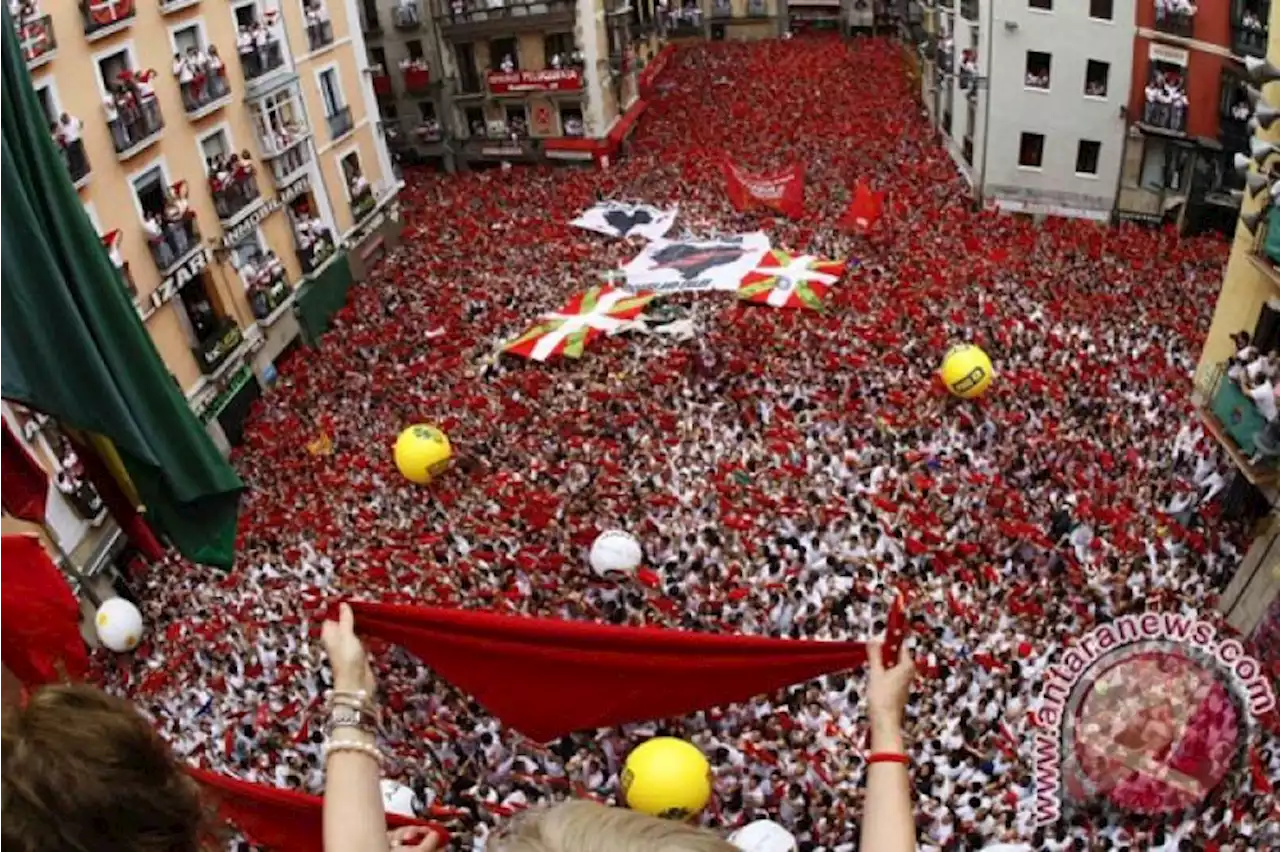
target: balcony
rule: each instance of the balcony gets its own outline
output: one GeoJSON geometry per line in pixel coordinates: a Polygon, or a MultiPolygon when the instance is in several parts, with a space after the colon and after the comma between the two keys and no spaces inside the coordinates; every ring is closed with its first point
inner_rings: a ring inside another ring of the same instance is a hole
{"type": "Polygon", "coordinates": [[[306,169],[310,161],[311,147],[305,144],[310,137],[309,133],[279,152],[268,156],[267,161],[269,165],[275,187],[279,191],[290,185],[300,177],[306,169]]]}
{"type": "Polygon", "coordinates": [[[384,98],[390,98],[394,95],[392,83],[390,76],[382,65],[373,65],[370,69],[372,86],[376,96],[381,99],[384,98]]]}
{"type": "Polygon", "coordinates": [[[732,18],[733,13],[731,0],[713,0],[710,16],[712,20],[723,20],[732,18]]]}
{"type": "Polygon", "coordinates": [[[667,12],[665,16],[667,36],[673,38],[699,38],[704,35],[704,31],[701,10],[695,7],[689,10],[677,8],[667,12]]]}
{"type": "Polygon", "coordinates": [[[1250,255],[1250,260],[1254,267],[1268,279],[1277,296],[1280,297],[1280,213],[1273,207],[1259,226],[1254,249],[1250,255]]]}
{"type": "Polygon", "coordinates": [[[162,15],[166,15],[174,13],[198,4],[201,0],[159,0],[158,4],[162,15]]]}
{"type": "Polygon", "coordinates": [[[1170,103],[1161,101],[1149,100],[1145,102],[1141,122],[1146,127],[1170,132],[1178,134],[1185,134],[1187,127],[1188,105],[1184,96],[1181,100],[1170,103]]]}
{"type": "Polygon", "coordinates": [[[443,141],[443,133],[439,122],[434,119],[424,119],[412,128],[412,132],[419,142],[424,144],[433,145],[443,141]]]}
{"type": "Polygon", "coordinates": [[[212,176],[209,180],[209,185],[218,217],[225,227],[232,227],[247,211],[261,200],[261,192],[254,170],[250,167],[238,168],[238,173],[220,181],[212,176]]]}
{"type": "Polygon", "coordinates": [[[767,18],[769,15],[766,0],[748,0],[746,13],[748,18],[767,18]]]}
{"type": "Polygon", "coordinates": [[[1190,13],[1175,11],[1166,4],[1170,4],[1171,0],[1156,0],[1156,10],[1155,29],[1160,32],[1184,38],[1192,38],[1194,30],[1194,12],[1190,13]]]}
{"type": "Polygon", "coordinates": [[[187,118],[193,122],[217,111],[231,100],[231,90],[224,71],[219,74],[201,75],[195,79],[178,82],[187,118]]]}
{"type": "Polygon", "coordinates": [[[283,67],[284,63],[282,44],[278,34],[272,31],[264,47],[256,49],[242,50],[239,55],[245,82],[247,88],[261,84],[267,76],[283,67]]]}
{"type": "Polygon", "coordinates": [[[86,39],[91,42],[101,39],[129,27],[136,15],[135,0],[81,0],[80,6],[86,39]]]}
{"type": "Polygon", "coordinates": [[[297,237],[298,248],[296,253],[301,268],[304,275],[310,275],[317,271],[333,254],[336,248],[332,233],[326,228],[322,226],[311,226],[305,231],[299,230],[297,237]]]}
{"type": "Polygon", "coordinates": [[[1263,487],[1280,481],[1280,423],[1269,424],[1237,381],[1226,375],[1226,365],[1220,364],[1209,369],[1206,376],[1198,376],[1195,383],[1198,409],[1206,428],[1221,444],[1238,468],[1252,484],[1263,487]]]}
{"type": "Polygon", "coordinates": [[[334,33],[331,21],[309,20],[306,29],[310,52],[315,52],[323,49],[334,43],[334,33]]]}
{"type": "Polygon", "coordinates": [[[429,68],[424,60],[412,60],[400,63],[403,76],[405,91],[410,94],[422,94],[428,91],[430,86],[430,73],[429,68]]]}
{"type": "Polygon", "coordinates": [[[411,31],[421,27],[422,15],[416,0],[401,0],[392,10],[393,25],[397,30],[406,31],[411,31]]]}
{"type": "Polygon", "coordinates": [[[211,331],[191,350],[203,373],[207,376],[216,374],[220,368],[239,347],[244,340],[242,331],[232,319],[221,318],[211,331]]]}
{"type": "Polygon", "coordinates": [[[76,188],[80,189],[88,183],[91,168],[84,145],[83,140],[78,138],[67,142],[61,137],[56,137],[58,148],[71,179],[76,188]]]}
{"type": "Polygon", "coordinates": [[[350,199],[353,221],[357,226],[373,212],[377,205],[377,198],[371,185],[366,184],[361,190],[350,199]]]}
{"type": "Polygon", "coordinates": [[[288,283],[283,268],[277,268],[274,273],[264,270],[259,280],[248,285],[248,298],[253,315],[262,325],[268,325],[279,316],[279,309],[285,305],[293,293],[293,289],[288,283]]]}
{"type": "Polygon", "coordinates": [[[15,18],[15,25],[24,59],[30,69],[34,69],[54,59],[57,45],[51,16],[45,14],[39,16],[27,16],[19,23],[15,18]]]}
{"type": "Polygon", "coordinates": [[[192,214],[172,222],[152,220],[147,226],[150,253],[161,276],[166,276],[185,261],[190,255],[201,249],[201,235],[196,218],[192,214]]]}
{"type": "Polygon", "coordinates": [[[336,141],[351,132],[353,128],[353,121],[350,106],[344,106],[332,114],[325,117],[328,127],[331,141],[336,141]]]}
{"type": "Polygon", "coordinates": [[[547,0],[543,3],[526,0],[440,0],[441,12],[436,16],[443,36],[452,40],[467,41],[499,35],[510,36],[525,32],[545,32],[572,28],[575,22],[575,0],[547,0]]]}
{"type": "Polygon", "coordinates": [[[1268,39],[1269,0],[1261,0],[1257,5],[1257,11],[1242,3],[1239,7],[1239,14],[1233,14],[1231,23],[1232,35],[1232,51],[1237,56],[1251,56],[1261,58],[1266,58],[1268,39]]]}
{"type": "Polygon", "coordinates": [[[158,101],[154,94],[139,100],[134,106],[118,101],[106,107],[106,118],[114,148],[120,161],[125,161],[148,148],[158,140],[165,126],[158,101]]]}

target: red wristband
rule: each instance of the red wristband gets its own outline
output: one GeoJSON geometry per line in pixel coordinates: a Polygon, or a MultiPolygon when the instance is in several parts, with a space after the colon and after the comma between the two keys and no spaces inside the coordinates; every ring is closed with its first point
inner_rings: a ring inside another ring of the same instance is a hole
{"type": "Polygon", "coordinates": [[[879,752],[870,754],[867,760],[868,765],[878,763],[899,763],[905,765],[910,763],[909,757],[905,754],[899,753],[879,752]]]}

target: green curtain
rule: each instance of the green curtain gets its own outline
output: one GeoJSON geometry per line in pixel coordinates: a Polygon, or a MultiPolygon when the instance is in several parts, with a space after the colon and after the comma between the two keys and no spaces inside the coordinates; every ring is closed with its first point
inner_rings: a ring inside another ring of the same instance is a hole
{"type": "Polygon", "coordinates": [[[1280,208],[1273,207],[1268,214],[1268,225],[1263,248],[1265,253],[1273,262],[1280,263],[1280,208]]]}
{"type": "Polygon", "coordinates": [[[3,12],[3,84],[0,111],[3,133],[0,149],[4,206],[0,227],[0,265],[2,269],[0,328],[0,382],[3,396],[48,414],[73,427],[101,434],[114,443],[146,507],[150,522],[192,561],[225,567],[232,564],[239,497],[244,485],[203,430],[159,356],[84,210],[48,131],[48,126],[32,86],[7,8],[3,12]]]}
{"type": "Polygon", "coordinates": [[[353,279],[348,256],[342,252],[318,275],[304,284],[299,290],[295,299],[296,313],[304,339],[310,346],[318,345],[320,336],[326,331],[333,315],[344,306],[353,279]]]}

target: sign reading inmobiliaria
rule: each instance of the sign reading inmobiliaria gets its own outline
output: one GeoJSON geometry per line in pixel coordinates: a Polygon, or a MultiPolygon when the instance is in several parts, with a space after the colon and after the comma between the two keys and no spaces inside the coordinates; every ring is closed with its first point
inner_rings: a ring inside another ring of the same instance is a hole
{"type": "Polygon", "coordinates": [[[487,79],[490,94],[503,94],[535,92],[577,91],[583,89],[583,79],[580,70],[575,68],[562,69],[522,70],[511,72],[490,72],[487,79]]]}
{"type": "Polygon", "coordinates": [[[1219,637],[1216,625],[1191,613],[1148,612],[1128,615],[1098,626],[1064,649],[1042,673],[1042,692],[1031,706],[1030,731],[1035,764],[1035,821],[1044,826],[1100,805],[1155,817],[1186,813],[1212,800],[1231,801],[1232,791],[1248,772],[1256,786],[1267,779],[1257,757],[1256,722],[1277,706],[1267,673],[1236,638],[1219,637]]]}
{"type": "Polygon", "coordinates": [[[777,173],[760,175],[743,170],[731,160],[726,158],[722,166],[727,182],[727,194],[737,210],[744,211],[759,206],[774,209],[791,218],[798,218],[804,214],[804,165],[798,164],[777,173]]]}

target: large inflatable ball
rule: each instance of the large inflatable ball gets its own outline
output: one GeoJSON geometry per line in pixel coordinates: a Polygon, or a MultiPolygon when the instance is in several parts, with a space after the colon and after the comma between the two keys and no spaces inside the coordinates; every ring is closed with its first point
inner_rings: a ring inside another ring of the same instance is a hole
{"type": "Polygon", "coordinates": [[[632,573],[642,563],[642,550],[636,538],[629,533],[619,530],[610,530],[602,533],[594,540],[589,553],[589,561],[594,574],[602,577],[615,573],[632,573]]]}
{"type": "Polygon", "coordinates": [[[795,837],[781,825],[770,820],[762,819],[753,822],[731,833],[727,839],[731,844],[744,852],[796,852],[798,845],[795,837]]]}
{"type": "Polygon", "coordinates": [[[712,782],[709,763],[699,749],[685,741],[668,737],[658,737],[649,740],[634,749],[627,757],[620,779],[624,802],[632,809],[658,817],[682,820],[695,816],[705,807],[711,796],[712,782]]]}
{"type": "Polygon", "coordinates": [[[116,597],[103,602],[96,612],[95,623],[98,638],[102,645],[115,652],[122,653],[134,650],[141,640],[143,633],[143,622],[141,613],[136,606],[124,598],[116,597]]]}
{"type": "Polygon", "coordinates": [[[433,425],[417,424],[404,430],[395,442],[394,457],[397,468],[406,479],[417,484],[426,484],[446,469],[452,456],[452,448],[446,435],[433,425]]]}
{"type": "Polygon", "coordinates": [[[971,399],[981,396],[988,388],[993,378],[993,368],[989,357],[981,348],[970,344],[959,344],[950,348],[944,357],[939,373],[948,390],[957,397],[971,399]]]}

